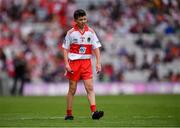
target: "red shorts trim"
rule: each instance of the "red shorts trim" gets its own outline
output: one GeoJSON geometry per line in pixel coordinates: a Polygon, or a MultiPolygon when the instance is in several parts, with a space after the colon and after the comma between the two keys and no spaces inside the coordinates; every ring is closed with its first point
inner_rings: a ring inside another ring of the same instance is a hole
{"type": "Polygon", "coordinates": [[[89,59],[80,59],[78,60],[70,60],[69,63],[70,66],[73,71],[73,73],[68,72],[67,71],[65,75],[68,79],[76,81],[83,79],[82,80],[92,79],[92,67],[91,60],[89,59]]]}

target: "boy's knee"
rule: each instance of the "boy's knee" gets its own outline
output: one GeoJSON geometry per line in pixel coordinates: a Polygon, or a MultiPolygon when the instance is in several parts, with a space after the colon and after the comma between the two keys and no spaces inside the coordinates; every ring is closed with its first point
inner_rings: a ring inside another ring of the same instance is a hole
{"type": "Polygon", "coordinates": [[[94,91],[93,86],[89,86],[86,88],[87,92],[93,92],[94,91]]]}
{"type": "Polygon", "coordinates": [[[69,93],[72,95],[75,95],[76,91],[77,83],[76,81],[69,81],[69,87],[70,85],[69,89],[69,93]]]}
{"type": "Polygon", "coordinates": [[[76,88],[71,87],[69,90],[69,94],[70,93],[73,95],[75,95],[76,91],[76,88]]]}

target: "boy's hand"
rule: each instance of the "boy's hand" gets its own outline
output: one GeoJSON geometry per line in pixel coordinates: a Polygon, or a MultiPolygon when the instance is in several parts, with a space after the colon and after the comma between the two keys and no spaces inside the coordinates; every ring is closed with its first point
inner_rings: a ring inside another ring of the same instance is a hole
{"type": "Polygon", "coordinates": [[[69,65],[70,64],[66,64],[65,67],[65,68],[68,72],[73,73],[73,71],[69,65]]]}
{"type": "Polygon", "coordinates": [[[96,70],[97,74],[101,72],[101,64],[97,63],[99,64],[96,64],[96,70]]]}

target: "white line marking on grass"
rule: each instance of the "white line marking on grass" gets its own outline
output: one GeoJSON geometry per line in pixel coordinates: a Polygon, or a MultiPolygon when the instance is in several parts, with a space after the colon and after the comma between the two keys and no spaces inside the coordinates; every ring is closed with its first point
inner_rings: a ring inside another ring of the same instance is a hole
{"type": "MultiPolygon", "coordinates": [[[[13,120],[53,120],[60,119],[64,119],[64,116],[59,117],[61,116],[55,116],[53,117],[22,117],[10,118],[6,119],[8,118],[0,118],[0,120],[10,120],[8,121],[13,120]]],[[[86,119],[89,117],[81,116],[76,117],[82,119],[86,119]]]]}
{"type": "Polygon", "coordinates": [[[65,117],[23,117],[19,119],[24,120],[32,120],[36,119],[41,120],[50,120],[59,119],[63,119],[65,117]]]}
{"type": "MultiPolygon", "coordinates": [[[[162,118],[164,117],[153,115],[151,116],[133,116],[134,119],[153,119],[162,118]]],[[[165,118],[173,118],[173,116],[171,115],[169,115],[165,118]]]]}
{"type": "Polygon", "coordinates": [[[104,119],[100,120],[96,120],[99,121],[102,123],[109,124],[115,124],[113,123],[117,124],[121,123],[116,121],[117,122],[113,121],[109,122],[111,121],[107,122],[109,121],[101,121],[104,119]]]}

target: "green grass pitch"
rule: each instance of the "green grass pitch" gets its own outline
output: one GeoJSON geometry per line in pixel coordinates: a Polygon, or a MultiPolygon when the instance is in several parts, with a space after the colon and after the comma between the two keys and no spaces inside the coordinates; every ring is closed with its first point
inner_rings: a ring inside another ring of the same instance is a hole
{"type": "Polygon", "coordinates": [[[97,109],[101,109],[105,111],[105,115],[102,119],[98,120],[91,120],[89,105],[86,96],[75,96],[74,103],[74,111],[73,111],[75,119],[72,121],[65,121],[64,119],[66,102],[64,97],[17,97],[0,97],[0,126],[3,127],[39,127],[75,127],[145,127],[149,126],[154,127],[180,127],[180,95],[121,95],[117,96],[96,96],[97,104],[97,109]]]}

